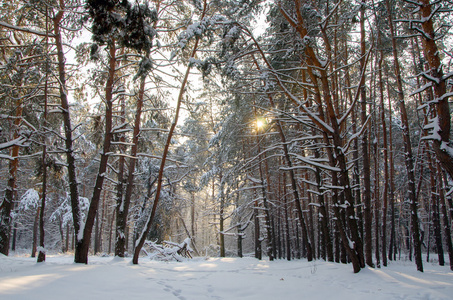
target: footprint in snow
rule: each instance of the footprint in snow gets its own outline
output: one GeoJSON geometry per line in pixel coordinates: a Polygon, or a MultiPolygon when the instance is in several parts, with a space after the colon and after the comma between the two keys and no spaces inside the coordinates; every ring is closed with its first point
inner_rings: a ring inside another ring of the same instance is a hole
{"type": "Polygon", "coordinates": [[[171,292],[174,296],[181,300],[186,300],[186,298],[182,296],[181,295],[182,290],[180,289],[175,289],[171,286],[167,284],[163,281],[158,281],[157,283],[164,286],[164,288],[163,290],[167,292],[171,292]]]}

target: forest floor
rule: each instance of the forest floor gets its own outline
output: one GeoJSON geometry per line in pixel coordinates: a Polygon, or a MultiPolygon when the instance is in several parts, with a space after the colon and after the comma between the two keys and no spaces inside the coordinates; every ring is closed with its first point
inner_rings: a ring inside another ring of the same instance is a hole
{"type": "Polygon", "coordinates": [[[45,263],[38,264],[35,259],[23,256],[0,256],[0,299],[7,300],[17,299],[24,300],[75,299],[79,300],[92,299],[184,299],[188,300],[215,299],[311,299],[386,299],[453,299],[453,274],[447,266],[441,267],[434,263],[424,263],[425,273],[417,272],[414,262],[407,261],[389,262],[389,266],[384,268],[366,268],[357,274],[353,274],[351,265],[346,265],[321,261],[309,262],[305,260],[277,260],[272,262],[250,258],[196,258],[182,262],[162,262],[141,258],[138,265],[132,265],[130,257],[124,259],[109,257],[89,256],[89,265],[73,264],[73,257],[69,255],[48,255],[45,263]]]}

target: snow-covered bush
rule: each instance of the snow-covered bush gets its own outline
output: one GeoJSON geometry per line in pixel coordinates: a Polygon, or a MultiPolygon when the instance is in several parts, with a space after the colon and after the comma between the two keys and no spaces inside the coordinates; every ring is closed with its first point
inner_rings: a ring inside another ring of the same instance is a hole
{"type": "Polygon", "coordinates": [[[176,261],[181,262],[187,259],[191,259],[193,250],[190,246],[191,240],[190,238],[187,238],[180,244],[169,241],[165,241],[161,244],[151,241],[147,240],[142,250],[146,255],[148,257],[153,260],[164,261],[176,261]]]}

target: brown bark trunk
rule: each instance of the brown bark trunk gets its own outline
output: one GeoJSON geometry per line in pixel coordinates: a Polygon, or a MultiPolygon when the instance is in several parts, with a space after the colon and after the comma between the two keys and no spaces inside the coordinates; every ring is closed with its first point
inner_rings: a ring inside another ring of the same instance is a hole
{"type": "MultiPolygon", "coordinates": [[[[437,182],[439,194],[441,210],[441,214],[443,218],[443,225],[445,238],[445,242],[449,256],[450,268],[453,272],[453,247],[451,235],[451,227],[447,212],[447,208],[445,198],[443,181],[442,178],[438,178],[437,182]]],[[[439,163],[437,163],[437,173],[440,174],[442,173],[439,163]]]]}
{"type": "Polygon", "coordinates": [[[291,259],[291,243],[290,228],[289,224],[290,222],[288,213],[289,205],[287,198],[286,177],[285,173],[283,176],[283,185],[284,201],[285,225],[286,233],[285,231],[286,237],[286,258],[289,262],[291,259]]]}
{"type": "MultiPolygon", "coordinates": [[[[329,83],[329,76],[324,64],[319,61],[314,49],[309,45],[305,49],[308,73],[316,91],[315,95],[317,103],[325,105],[326,111],[326,118],[329,120],[331,128],[327,128],[322,119],[311,118],[324,131],[325,139],[327,145],[330,137],[334,149],[327,148],[329,152],[335,152],[329,154],[331,165],[339,169],[338,176],[338,183],[344,188],[339,196],[340,201],[333,205],[343,245],[348,253],[353,265],[354,272],[359,272],[361,268],[365,266],[365,262],[363,248],[363,243],[358,230],[357,221],[355,215],[354,202],[348,173],[347,160],[342,149],[343,145],[343,141],[340,123],[343,121],[337,118],[337,114],[332,101],[332,95],[329,83]],[[351,238],[348,237],[345,225],[342,221],[342,213],[340,212],[339,205],[346,206],[344,218],[348,225],[351,238]],[[321,75],[315,77],[314,67],[321,75]],[[320,88],[317,87],[319,77],[320,88]],[[319,90],[322,89],[322,96],[319,90]]],[[[293,28],[294,27],[299,33],[301,38],[305,38],[308,34],[302,15],[301,4],[299,1],[295,1],[295,8],[297,16],[297,22],[287,15],[283,8],[281,12],[293,28]]],[[[330,48],[329,41],[325,38],[326,47],[330,48]]],[[[333,185],[336,185],[336,179],[333,179],[333,185]]],[[[362,76],[364,76],[364,69],[362,69],[362,76]]],[[[338,174],[332,174],[335,178],[338,174]]]]}
{"type": "MultiPolygon", "coordinates": [[[[44,219],[45,207],[47,195],[47,145],[46,136],[44,135],[43,149],[42,160],[43,172],[42,185],[41,208],[40,219],[39,223],[40,239],[39,245],[40,247],[37,262],[44,262],[46,258],[45,246],[44,244],[45,240],[44,219]]],[[[44,122],[44,126],[47,126],[48,99],[48,82],[47,71],[46,76],[44,90],[44,111],[43,116],[44,122]]],[[[46,50],[48,50],[48,45],[49,31],[48,27],[49,23],[48,12],[46,8],[46,50]]],[[[46,69],[50,68],[49,67],[49,62],[46,57],[46,69]]]]}
{"type": "Polygon", "coordinates": [[[225,244],[224,225],[224,196],[222,191],[222,195],[220,197],[220,202],[219,221],[219,243],[220,253],[220,257],[224,257],[226,256],[225,249],[225,244]]]}
{"type": "Polygon", "coordinates": [[[84,225],[83,236],[80,240],[80,236],[76,245],[75,256],[75,262],[88,264],[88,259],[89,247],[93,228],[98,208],[105,176],[106,176],[108,158],[110,150],[112,135],[113,98],[113,92],[114,78],[116,67],[116,50],[115,43],[113,40],[109,46],[109,71],[105,91],[105,128],[103,148],[101,155],[99,169],[95,184],[94,189],[89,208],[86,221],[84,225]]]}
{"type": "MultiPolygon", "coordinates": [[[[44,247],[45,236],[44,223],[44,218],[45,208],[47,193],[47,162],[46,164],[47,154],[46,141],[44,140],[42,159],[43,170],[42,191],[41,200],[41,204],[39,220],[39,237],[40,235],[39,244],[40,248],[39,250],[37,262],[44,262],[46,257],[46,253],[44,247]]],[[[44,118],[46,121],[47,109],[47,100],[45,106],[44,118]]]]}
{"type": "MultiPolygon", "coordinates": [[[[16,178],[19,162],[18,156],[20,147],[18,145],[14,145],[11,149],[11,155],[12,159],[9,163],[8,181],[6,189],[4,198],[0,206],[0,253],[7,255],[9,254],[10,238],[11,216],[11,212],[13,208],[14,204],[14,198],[16,186],[16,178]]],[[[14,133],[14,139],[19,137],[18,133],[18,129],[20,121],[20,116],[22,116],[23,107],[21,102],[19,100],[16,105],[16,117],[14,121],[15,132],[14,133]]]]}
{"type": "MultiPolygon", "coordinates": [[[[436,179],[437,172],[435,164],[432,159],[430,154],[427,152],[430,172],[431,199],[432,221],[434,236],[436,247],[436,251],[438,255],[438,260],[440,267],[445,265],[444,253],[443,249],[441,228],[440,219],[440,210],[439,205],[440,199],[440,194],[438,189],[438,185],[436,183],[436,179]]],[[[428,255],[429,253],[429,246],[428,248],[428,255]]]]}
{"type": "MultiPolygon", "coordinates": [[[[266,159],[261,152],[260,142],[258,134],[259,129],[257,125],[256,130],[256,140],[258,155],[258,168],[260,179],[260,188],[262,196],[263,201],[264,215],[265,224],[264,226],[266,230],[266,241],[267,239],[266,248],[266,253],[268,256],[270,261],[273,261],[273,249],[272,245],[273,241],[272,237],[270,221],[270,214],[268,202],[267,184],[264,178],[263,170],[262,161],[266,159]]],[[[257,118],[255,110],[255,119],[257,118]]]]}
{"type": "Polygon", "coordinates": [[[451,121],[450,110],[446,87],[446,78],[444,78],[442,64],[439,55],[440,50],[437,46],[435,39],[436,36],[433,24],[432,11],[432,7],[429,0],[420,0],[420,12],[423,22],[421,22],[423,31],[422,38],[425,58],[430,68],[425,72],[435,80],[431,80],[435,98],[432,104],[436,113],[437,121],[439,129],[437,132],[432,132],[433,138],[433,149],[444,170],[449,174],[450,178],[453,178],[453,153],[450,141],[451,121]]]}
{"type": "Polygon", "coordinates": [[[384,95],[384,90],[382,74],[383,51],[380,51],[379,64],[378,68],[379,70],[379,78],[380,100],[380,115],[382,131],[383,147],[383,153],[384,175],[384,185],[382,197],[383,204],[382,217],[382,238],[381,242],[382,256],[383,266],[386,267],[387,265],[387,223],[388,203],[389,181],[389,176],[388,165],[389,161],[388,154],[387,129],[385,114],[384,95]]]}
{"type": "MultiPolygon", "coordinates": [[[[363,76],[360,83],[361,116],[362,126],[363,126],[367,127],[362,133],[361,140],[361,144],[363,168],[363,181],[364,227],[365,261],[368,266],[374,267],[372,256],[372,225],[371,202],[371,183],[370,160],[368,149],[369,144],[368,139],[369,132],[366,124],[367,120],[367,99],[365,82],[365,78],[363,76]]],[[[361,55],[360,64],[361,70],[364,70],[366,66],[365,19],[365,0],[363,0],[360,13],[361,40],[360,44],[361,50],[361,55]]]]}
{"type": "MultiPolygon", "coordinates": [[[[389,161],[389,186],[388,184],[389,192],[389,200],[391,215],[391,229],[389,245],[389,254],[388,256],[390,260],[396,260],[397,248],[396,238],[395,209],[395,181],[394,183],[395,174],[393,154],[393,148],[392,113],[389,113],[389,145],[388,149],[389,161]]],[[[387,84],[388,102],[389,112],[392,112],[392,103],[390,93],[390,88],[387,80],[387,84]]],[[[387,77],[388,79],[388,75],[386,72],[387,77]]]]}
{"type": "MultiPolygon", "coordinates": [[[[55,43],[57,49],[59,86],[60,96],[64,127],[65,141],[66,162],[68,170],[68,180],[70,191],[70,196],[73,219],[74,233],[77,244],[80,240],[78,239],[81,228],[81,218],[79,206],[79,194],[76,173],[75,158],[73,144],[71,119],[67,94],[65,64],[65,58],[63,49],[63,45],[60,28],[60,23],[63,17],[65,8],[64,0],[59,0],[60,7],[57,15],[53,18],[55,43]]],[[[75,262],[77,262],[77,257],[75,257],[75,262]]]]}
{"type": "MultiPolygon", "coordinates": [[[[144,229],[139,239],[134,252],[133,260],[133,264],[138,264],[138,260],[140,252],[146,240],[146,238],[151,228],[152,224],[156,211],[161,191],[163,178],[163,173],[168,153],[171,140],[178,121],[180,109],[183,97],[190,72],[191,67],[189,65],[186,70],[184,78],[182,82],[179,94],[173,123],[171,125],[167,139],[162,157],[161,164],[159,170],[157,182],[157,187],[154,201],[151,213],[148,219],[144,229]]],[[[195,57],[198,48],[199,38],[197,35],[195,42],[191,55],[191,58],[195,57]]],[[[203,20],[205,16],[207,9],[207,2],[208,1],[204,0],[203,11],[201,16],[201,20],[203,20]]]]}
{"type": "MultiPolygon", "coordinates": [[[[259,259],[260,261],[262,258],[262,251],[260,227],[259,214],[259,207],[258,202],[259,201],[255,200],[254,205],[254,242],[255,258],[259,259]]],[[[255,199],[257,197],[256,193],[255,195],[255,199]]]]}
{"type": "Polygon", "coordinates": [[[398,97],[402,123],[403,127],[403,135],[406,167],[408,179],[408,194],[411,210],[411,227],[414,252],[417,269],[423,273],[423,265],[421,251],[421,247],[418,213],[418,203],[416,195],[414,165],[412,147],[410,137],[408,117],[405,104],[400,68],[393,22],[389,0],[386,1],[392,41],[395,73],[397,80],[398,97]]]}
{"type": "MultiPolygon", "coordinates": [[[[293,196],[298,214],[300,224],[302,231],[302,236],[304,240],[304,244],[306,245],[307,257],[308,262],[313,260],[313,253],[312,244],[308,236],[308,231],[305,218],[303,214],[301,199],[298,192],[296,179],[293,167],[292,161],[289,155],[288,145],[286,139],[280,120],[277,119],[277,129],[279,133],[282,142],[284,155],[286,164],[288,168],[293,196]]],[[[270,96],[269,98],[271,101],[271,106],[275,106],[270,96]]]]}
{"type": "Polygon", "coordinates": [[[33,233],[31,257],[34,258],[36,257],[38,235],[39,219],[40,212],[40,208],[38,207],[36,212],[34,221],[33,226],[33,233]]]}
{"type": "MultiPolygon", "coordinates": [[[[125,199],[124,186],[124,175],[125,157],[121,155],[118,161],[118,171],[116,188],[117,190],[117,202],[116,229],[115,252],[115,256],[124,257],[126,244],[125,232],[127,217],[124,210],[125,199]]],[[[120,103],[120,124],[124,124],[126,120],[125,117],[125,101],[124,96],[121,96],[120,103]]],[[[126,142],[125,133],[120,133],[119,143],[120,141],[119,150],[120,154],[125,153],[125,147],[124,143],[126,142]]],[[[131,161],[135,161],[135,156],[131,161]]]]}

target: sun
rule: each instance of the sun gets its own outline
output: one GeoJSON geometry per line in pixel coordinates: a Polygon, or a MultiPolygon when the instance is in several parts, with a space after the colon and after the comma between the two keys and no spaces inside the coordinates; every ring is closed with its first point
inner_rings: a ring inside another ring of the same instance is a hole
{"type": "Polygon", "coordinates": [[[258,119],[256,120],[256,124],[257,130],[258,130],[262,129],[265,125],[265,121],[262,119],[258,119]]]}

